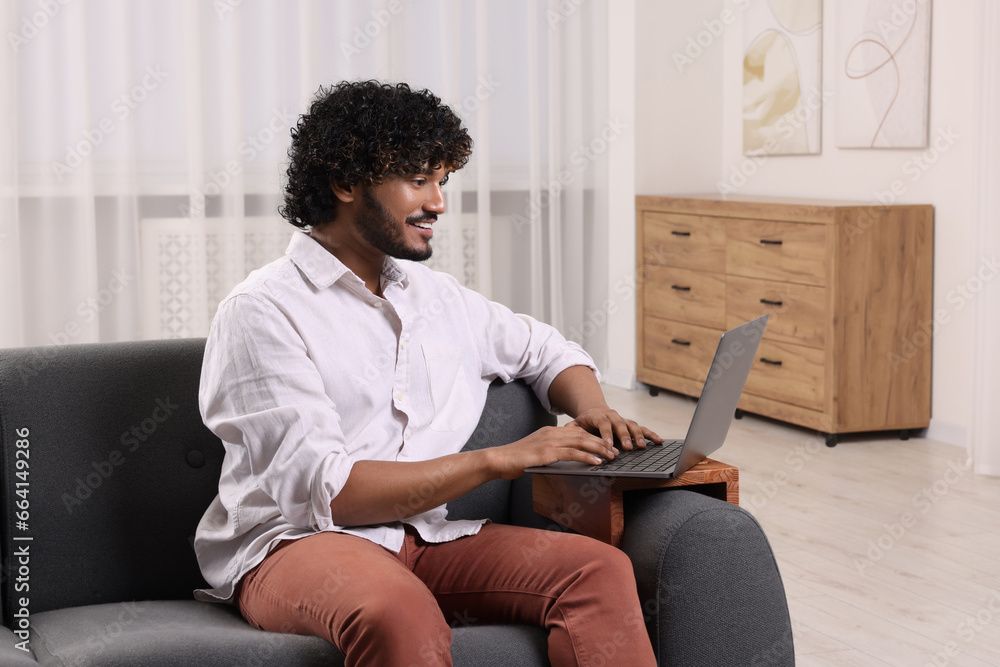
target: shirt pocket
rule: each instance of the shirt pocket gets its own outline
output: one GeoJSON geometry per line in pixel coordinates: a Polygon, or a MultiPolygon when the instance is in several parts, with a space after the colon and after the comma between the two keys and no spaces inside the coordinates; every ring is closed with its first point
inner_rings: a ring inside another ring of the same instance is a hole
{"type": "Polygon", "coordinates": [[[463,350],[459,346],[443,343],[422,343],[422,348],[434,412],[428,428],[437,431],[454,431],[465,425],[472,419],[478,417],[474,412],[474,402],[466,374],[463,350]]]}

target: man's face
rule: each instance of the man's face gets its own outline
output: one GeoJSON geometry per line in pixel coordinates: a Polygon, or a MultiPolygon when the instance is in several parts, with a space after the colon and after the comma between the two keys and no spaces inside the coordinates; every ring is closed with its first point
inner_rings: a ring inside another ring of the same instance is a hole
{"type": "Polygon", "coordinates": [[[432,248],[430,243],[433,233],[431,226],[445,210],[445,203],[441,187],[449,172],[443,167],[432,171],[409,175],[393,175],[386,177],[383,183],[362,188],[361,203],[356,215],[356,224],[364,239],[376,249],[394,258],[424,262],[432,256],[432,248]]]}

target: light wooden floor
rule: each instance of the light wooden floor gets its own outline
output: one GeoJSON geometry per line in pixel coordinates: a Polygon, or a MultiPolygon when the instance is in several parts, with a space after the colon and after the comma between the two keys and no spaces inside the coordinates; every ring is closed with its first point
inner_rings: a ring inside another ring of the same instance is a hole
{"type": "MultiPolygon", "coordinates": [[[[734,422],[725,445],[713,457],[740,467],[741,505],[757,517],[770,540],[784,580],[793,626],[798,666],[897,665],[908,667],[955,665],[1000,665],[1000,479],[974,475],[965,465],[965,449],[921,438],[901,441],[894,435],[844,436],[836,448],[828,448],[813,432],[749,416],[734,422]]],[[[665,437],[683,437],[694,407],[694,401],[665,392],[654,398],[643,392],[604,387],[611,406],[665,437]]]]}

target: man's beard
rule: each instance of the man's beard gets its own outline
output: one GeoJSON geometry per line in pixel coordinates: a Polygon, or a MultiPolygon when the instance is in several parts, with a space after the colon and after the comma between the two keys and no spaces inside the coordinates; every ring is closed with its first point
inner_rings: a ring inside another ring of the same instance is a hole
{"type": "MultiPolygon", "coordinates": [[[[417,261],[427,261],[432,255],[433,250],[428,243],[425,250],[408,246],[404,237],[405,227],[400,225],[368,188],[363,188],[362,193],[363,206],[357,211],[357,223],[364,239],[381,252],[398,259],[417,261]]],[[[437,216],[433,214],[413,216],[402,224],[427,220],[435,220],[437,216]]]]}

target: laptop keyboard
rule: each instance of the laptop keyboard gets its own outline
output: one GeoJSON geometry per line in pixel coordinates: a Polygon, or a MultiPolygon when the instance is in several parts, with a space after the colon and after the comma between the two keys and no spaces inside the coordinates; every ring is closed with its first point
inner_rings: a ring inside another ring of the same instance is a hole
{"type": "Polygon", "coordinates": [[[656,472],[668,470],[678,462],[683,444],[683,440],[664,441],[663,445],[648,444],[645,449],[635,449],[631,451],[621,451],[613,461],[591,467],[591,471],[600,472],[624,471],[633,472],[656,472]]]}

